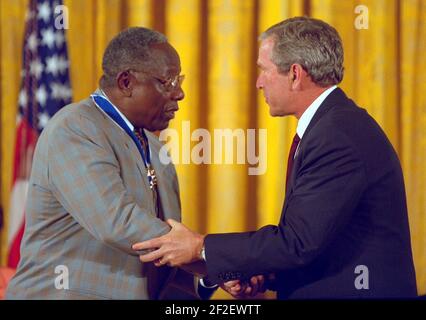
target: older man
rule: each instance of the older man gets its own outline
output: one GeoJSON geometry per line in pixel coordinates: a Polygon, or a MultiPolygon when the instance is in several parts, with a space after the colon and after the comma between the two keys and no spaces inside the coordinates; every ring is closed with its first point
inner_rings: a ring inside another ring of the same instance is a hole
{"type": "Polygon", "coordinates": [[[164,165],[159,161],[158,154],[161,145],[156,136],[149,132],[166,128],[178,109],[178,102],[185,97],[181,87],[182,79],[179,55],[162,34],[148,29],[138,27],[125,30],[116,36],[109,44],[105,51],[102,64],[103,72],[99,88],[90,98],[65,107],[54,116],[39,138],[34,157],[26,210],[26,224],[21,251],[21,259],[17,271],[8,288],[7,299],[138,299],[181,298],[182,294],[174,295],[175,290],[166,290],[170,284],[195,294],[193,275],[165,266],[157,269],[152,263],[141,263],[136,252],[130,248],[133,243],[166,234],[170,229],[163,219],[170,218],[180,220],[180,205],[178,183],[173,165],[164,165]]]}
{"type": "Polygon", "coordinates": [[[268,29],[261,37],[258,61],[260,71],[256,86],[263,91],[272,116],[294,115],[298,120],[297,131],[290,151],[286,183],[286,195],[279,223],[275,226],[269,225],[254,232],[200,235],[191,231],[177,222],[170,221],[173,228],[167,235],[135,245],[135,249],[158,248],[153,252],[140,256],[143,262],[159,259],[157,265],[178,265],[202,259],[206,261],[209,280],[218,283],[229,280],[242,279],[258,274],[267,276],[266,285],[278,292],[278,298],[363,298],[416,297],[416,284],[412,256],[403,177],[399,161],[395,151],[382,130],[367,112],[354,104],[337,85],[343,79],[343,50],[341,40],[336,30],[321,20],[299,17],[286,20],[268,29]]]}

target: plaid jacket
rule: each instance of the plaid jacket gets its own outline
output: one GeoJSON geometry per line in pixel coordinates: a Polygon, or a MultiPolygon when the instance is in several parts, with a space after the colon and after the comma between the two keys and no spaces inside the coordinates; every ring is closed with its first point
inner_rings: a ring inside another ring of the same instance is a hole
{"type": "MultiPolygon", "coordinates": [[[[169,231],[168,225],[156,217],[153,196],[148,182],[146,169],[134,141],[89,99],[62,108],[51,120],[40,136],[35,150],[26,206],[26,226],[21,248],[21,259],[16,274],[9,284],[7,299],[156,299],[174,276],[177,270],[166,267],[157,268],[151,264],[142,264],[130,245],[134,243],[162,235],[169,231]]],[[[156,171],[162,211],[165,217],[180,220],[180,203],[177,177],[173,164],[163,165],[159,160],[159,151],[162,145],[156,136],[147,132],[152,152],[152,163],[156,171]]],[[[188,287],[194,287],[193,277],[188,277],[188,287]]]]}

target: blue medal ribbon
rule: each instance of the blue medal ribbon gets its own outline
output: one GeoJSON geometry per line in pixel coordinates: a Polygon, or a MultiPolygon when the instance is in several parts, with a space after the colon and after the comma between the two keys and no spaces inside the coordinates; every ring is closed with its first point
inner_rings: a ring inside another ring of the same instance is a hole
{"type": "MultiPolygon", "coordinates": [[[[150,149],[148,145],[146,158],[145,153],[142,147],[141,143],[132,130],[131,130],[123,119],[116,110],[112,104],[107,98],[102,95],[96,94],[92,94],[91,97],[95,104],[111,117],[111,119],[119,125],[132,139],[135,143],[143,160],[145,166],[148,170],[148,176],[150,185],[152,184],[152,178],[149,174],[149,171],[151,167],[150,158],[150,149]]],[[[147,142],[148,141],[143,130],[141,130],[143,135],[147,142]]]]}

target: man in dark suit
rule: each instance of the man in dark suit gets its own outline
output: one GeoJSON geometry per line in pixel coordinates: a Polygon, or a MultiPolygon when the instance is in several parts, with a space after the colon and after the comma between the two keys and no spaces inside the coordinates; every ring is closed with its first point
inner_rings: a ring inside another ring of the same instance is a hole
{"type": "Polygon", "coordinates": [[[343,79],[343,50],[341,40],[336,30],[320,20],[302,17],[285,20],[262,33],[258,61],[260,71],[256,86],[263,91],[272,116],[295,115],[298,120],[297,131],[290,151],[286,183],[286,195],[280,220],[277,226],[268,225],[254,232],[200,235],[189,230],[181,224],[171,221],[172,229],[167,235],[135,245],[135,249],[158,248],[156,250],[140,257],[143,262],[157,259],[157,264],[179,265],[202,259],[206,260],[208,279],[216,284],[237,279],[247,279],[255,275],[265,275],[267,287],[277,291],[279,299],[340,298],[376,298],[413,297],[417,295],[402,170],[396,153],[386,136],[374,119],[347,97],[337,85],[343,79]]]}

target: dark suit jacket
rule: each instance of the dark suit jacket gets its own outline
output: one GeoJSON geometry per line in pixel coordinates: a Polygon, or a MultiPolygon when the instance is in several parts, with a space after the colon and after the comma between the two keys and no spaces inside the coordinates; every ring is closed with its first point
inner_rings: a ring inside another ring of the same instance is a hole
{"type": "Polygon", "coordinates": [[[365,110],[358,107],[338,87],[325,100],[315,114],[300,142],[278,226],[266,226],[255,232],[208,235],[205,240],[207,267],[210,280],[221,282],[238,278],[246,279],[252,275],[276,273],[275,287],[279,299],[294,298],[298,299],[313,298],[366,298],[413,297],[417,294],[410,240],[403,175],[397,155],[381,128],[365,110]]]}

